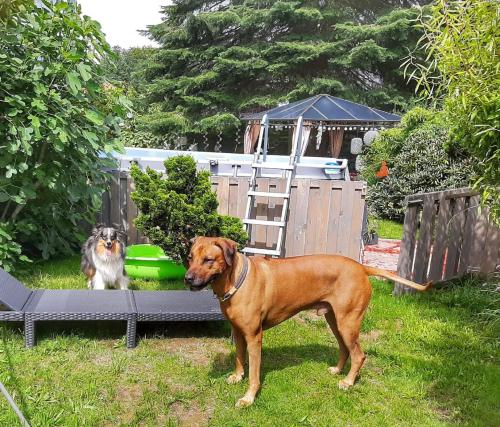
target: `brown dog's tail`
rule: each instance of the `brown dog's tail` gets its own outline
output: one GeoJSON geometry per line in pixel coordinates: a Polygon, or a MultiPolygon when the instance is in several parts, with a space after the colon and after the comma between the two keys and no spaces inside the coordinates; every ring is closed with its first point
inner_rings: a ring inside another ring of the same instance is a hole
{"type": "Polygon", "coordinates": [[[367,275],[372,276],[377,276],[387,278],[396,282],[403,284],[416,290],[420,292],[426,291],[432,286],[432,282],[428,282],[427,284],[423,285],[418,284],[409,280],[403,278],[389,271],[375,267],[371,267],[364,265],[363,266],[367,275]]]}

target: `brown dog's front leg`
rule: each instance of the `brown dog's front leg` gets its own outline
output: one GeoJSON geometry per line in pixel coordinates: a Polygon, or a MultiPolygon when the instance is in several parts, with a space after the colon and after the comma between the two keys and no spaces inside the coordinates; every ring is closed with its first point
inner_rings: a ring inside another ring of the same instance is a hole
{"type": "Polygon", "coordinates": [[[236,361],[235,372],[226,379],[229,384],[235,384],[239,382],[243,379],[244,375],[245,358],[246,356],[247,344],[243,335],[240,331],[233,327],[233,336],[235,341],[236,347],[236,361]]]}
{"type": "Polygon", "coordinates": [[[237,408],[241,408],[249,406],[253,404],[256,395],[260,387],[260,370],[262,346],[262,331],[261,328],[256,335],[246,336],[245,337],[247,343],[249,356],[249,387],[244,396],[237,401],[236,406],[237,408]]]}

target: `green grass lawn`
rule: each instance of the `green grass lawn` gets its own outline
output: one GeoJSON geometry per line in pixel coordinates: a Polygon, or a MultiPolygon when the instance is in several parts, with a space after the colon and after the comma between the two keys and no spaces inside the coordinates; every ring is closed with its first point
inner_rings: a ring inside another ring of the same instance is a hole
{"type": "Polygon", "coordinates": [[[395,239],[401,239],[403,234],[403,224],[392,220],[375,218],[370,218],[370,227],[375,228],[380,238],[395,239]]]}
{"type": "MultiPolygon", "coordinates": [[[[480,315],[491,303],[494,295],[465,281],[451,289],[434,290],[424,295],[392,298],[390,284],[374,280],[374,295],[363,326],[362,345],[368,357],[359,382],[348,392],[337,389],[338,378],[327,373],[327,367],[335,363],[337,345],[323,319],[308,311],[265,333],[262,365],[263,387],[254,405],[248,409],[238,410],[233,406],[245,390],[246,382],[229,386],[224,380],[233,367],[234,349],[229,338],[230,326],[222,322],[192,324],[147,324],[139,326],[140,342],[135,350],[124,349],[124,324],[95,323],[81,324],[75,329],[64,324],[40,326],[38,344],[34,349],[25,350],[20,326],[1,325],[0,379],[13,394],[33,426],[204,426],[385,426],[498,425],[500,378],[498,343],[499,323],[488,322],[480,315]]],[[[32,287],[61,288],[85,288],[84,278],[78,272],[79,259],[75,258],[35,265],[31,274],[23,279],[32,287]]],[[[16,419],[0,394],[0,426],[16,426],[16,419]]],[[[163,289],[181,287],[179,283],[135,282],[134,287],[141,289],[163,289]]]]}

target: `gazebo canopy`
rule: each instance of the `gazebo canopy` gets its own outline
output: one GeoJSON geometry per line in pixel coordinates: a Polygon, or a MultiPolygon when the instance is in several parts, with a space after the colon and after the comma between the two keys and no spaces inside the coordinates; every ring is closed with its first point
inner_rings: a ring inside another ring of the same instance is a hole
{"type": "Polygon", "coordinates": [[[242,114],[241,119],[249,121],[260,121],[266,113],[269,121],[277,121],[281,122],[296,121],[301,115],[305,121],[316,121],[355,124],[363,123],[370,124],[396,123],[400,121],[400,116],[342,99],[325,94],[321,94],[309,98],[291,103],[268,110],[256,113],[242,114]]]}

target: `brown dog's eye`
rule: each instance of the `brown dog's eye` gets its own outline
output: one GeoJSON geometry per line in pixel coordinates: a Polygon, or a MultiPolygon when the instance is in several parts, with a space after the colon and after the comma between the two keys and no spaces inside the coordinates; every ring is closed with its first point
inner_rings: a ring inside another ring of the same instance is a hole
{"type": "Polygon", "coordinates": [[[206,263],[210,264],[210,265],[214,263],[214,259],[210,258],[205,258],[204,261],[206,263]]]}

